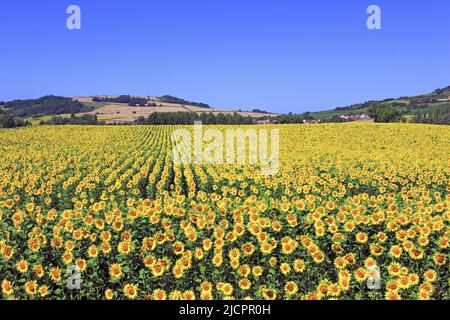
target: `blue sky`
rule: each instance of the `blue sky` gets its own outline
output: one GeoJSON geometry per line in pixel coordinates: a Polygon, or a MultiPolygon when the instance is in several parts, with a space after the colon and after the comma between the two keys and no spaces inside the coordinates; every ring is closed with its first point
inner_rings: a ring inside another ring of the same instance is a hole
{"type": "Polygon", "coordinates": [[[381,99],[428,92],[450,84],[450,1],[446,0],[347,0],[343,1],[327,0],[304,1],[293,0],[43,0],[1,0],[0,5],[0,100],[37,97],[47,94],[70,96],[108,94],[157,95],[171,94],[191,100],[205,102],[217,107],[242,109],[263,108],[275,112],[297,112],[321,110],[373,99],[381,99]],[[372,4],[380,5],[382,12],[382,30],[371,31],[366,28],[366,8],[372,4]],[[71,31],[66,28],[66,8],[72,4],[80,5],[82,15],[82,29],[71,31]]]}

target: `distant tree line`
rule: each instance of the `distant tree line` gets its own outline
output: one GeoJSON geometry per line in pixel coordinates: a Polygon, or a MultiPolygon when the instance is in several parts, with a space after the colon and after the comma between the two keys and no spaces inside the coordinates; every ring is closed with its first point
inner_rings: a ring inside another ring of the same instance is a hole
{"type": "Polygon", "coordinates": [[[449,93],[450,91],[450,86],[443,88],[439,88],[435,90],[435,92],[437,95],[441,95],[448,91],[449,93]]]}
{"type": "Polygon", "coordinates": [[[306,121],[311,121],[315,120],[315,118],[311,116],[309,112],[302,114],[294,114],[290,113],[285,115],[278,116],[276,122],[280,124],[300,124],[305,122],[306,121]]]}
{"type": "Polygon", "coordinates": [[[266,111],[258,108],[254,109],[251,111],[254,113],[263,113],[268,114],[270,113],[266,111]]]}
{"type": "Polygon", "coordinates": [[[41,121],[40,124],[43,125],[101,125],[105,124],[104,122],[100,121],[98,121],[98,119],[96,115],[92,115],[86,114],[79,117],[78,117],[73,114],[72,114],[70,118],[62,117],[52,117],[50,120],[46,121],[41,121]]]}
{"type": "Polygon", "coordinates": [[[189,105],[196,106],[202,108],[211,108],[208,104],[196,102],[188,101],[184,99],[183,99],[168,95],[163,96],[159,97],[158,96],[158,100],[162,102],[169,103],[185,105],[189,105]]]}
{"type": "Polygon", "coordinates": [[[134,97],[129,95],[120,95],[122,96],[114,97],[95,97],[93,98],[93,102],[103,102],[116,103],[120,103],[127,104],[131,106],[142,106],[142,107],[150,105],[151,106],[156,106],[156,104],[149,104],[147,99],[138,97],[134,97]]]}
{"type": "Polygon", "coordinates": [[[206,125],[213,125],[217,124],[226,125],[246,125],[253,124],[253,119],[250,117],[244,117],[236,113],[232,114],[224,114],[220,113],[216,115],[212,113],[204,113],[198,114],[194,112],[172,112],[162,113],[156,112],[151,114],[147,118],[141,117],[137,118],[134,124],[145,125],[192,125],[196,121],[200,121],[206,125]]]}
{"type": "Polygon", "coordinates": [[[418,114],[413,118],[413,122],[415,123],[434,124],[446,125],[450,125],[450,107],[449,109],[437,111],[438,112],[428,113],[422,113],[418,114]]]}
{"type": "Polygon", "coordinates": [[[7,113],[4,111],[0,109],[0,128],[9,128],[22,127],[30,125],[31,124],[27,121],[23,120],[23,119],[7,113]]]}
{"type": "Polygon", "coordinates": [[[15,100],[4,103],[5,108],[8,108],[8,112],[14,116],[26,118],[29,117],[33,117],[53,115],[78,113],[87,112],[93,110],[93,108],[85,105],[78,101],[73,100],[72,98],[68,98],[50,95],[51,96],[45,96],[37,99],[15,100]]]}

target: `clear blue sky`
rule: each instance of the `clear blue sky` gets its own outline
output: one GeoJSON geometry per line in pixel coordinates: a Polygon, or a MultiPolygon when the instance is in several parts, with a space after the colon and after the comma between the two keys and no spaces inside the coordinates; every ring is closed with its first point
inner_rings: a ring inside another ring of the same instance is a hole
{"type": "Polygon", "coordinates": [[[217,107],[252,109],[258,107],[277,112],[293,112],[314,111],[374,99],[381,99],[428,92],[436,88],[450,85],[450,0],[347,0],[343,1],[329,0],[93,0],[0,0],[0,99],[28,98],[51,94],[67,96],[109,94],[158,95],[171,94],[191,100],[205,102],[217,107]],[[381,6],[383,31],[371,31],[366,28],[366,9],[371,3],[381,6]],[[80,5],[82,12],[82,30],[72,32],[66,28],[66,8],[72,4],[80,5]]]}

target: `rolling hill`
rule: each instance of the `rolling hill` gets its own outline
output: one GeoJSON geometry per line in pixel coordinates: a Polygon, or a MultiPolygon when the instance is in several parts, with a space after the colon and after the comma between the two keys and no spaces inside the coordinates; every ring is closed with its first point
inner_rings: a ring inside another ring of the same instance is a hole
{"type": "Polygon", "coordinates": [[[436,112],[450,108],[450,86],[446,87],[447,88],[437,89],[431,93],[408,97],[401,97],[394,99],[387,99],[380,101],[369,101],[345,107],[340,107],[330,110],[309,113],[311,116],[318,119],[330,119],[334,117],[351,114],[356,115],[366,114],[372,102],[382,102],[390,104],[394,107],[398,108],[403,112],[406,117],[411,117],[417,114],[423,114],[436,112]]]}

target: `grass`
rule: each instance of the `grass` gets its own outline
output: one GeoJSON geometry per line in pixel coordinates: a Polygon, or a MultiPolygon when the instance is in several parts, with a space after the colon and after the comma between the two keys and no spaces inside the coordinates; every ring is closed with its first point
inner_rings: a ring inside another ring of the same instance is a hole
{"type": "Polygon", "coordinates": [[[332,110],[316,112],[311,113],[311,116],[318,118],[325,119],[329,119],[335,116],[345,115],[352,114],[358,115],[359,114],[363,114],[367,113],[368,109],[369,108],[360,108],[362,109],[336,110],[332,110]]]}
{"type": "Polygon", "coordinates": [[[120,120],[120,118],[109,116],[97,116],[97,119],[100,121],[115,120],[120,120]]]}
{"type": "MultiPolygon", "coordinates": [[[[97,102],[82,102],[85,106],[93,109],[93,110],[103,107],[109,103],[97,102]]],[[[92,111],[91,109],[90,111],[92,111]]]]}
{"type": "Polygon", "coordinates": [[[423,114],[428,113],[432,113],[449,109],[450,107],[450,103],[439,103],[437,104],[433,104],[426,106],[428,107],[421,108],[417,108],[409,111],[408,114],[411,115],[423,114]]]}
{"type": "Polygon", "coordinates": [[[386,103],[391,104],[398,103],[402,103],[408,105],[410,104],[410,101],[405,99],[397,99],[395,100],[394,100],[386,102],[386,103]]]}
{"type": "MultiPolygon", "coordinates": [[[[62,115],[49,116],[45,116],[34,118],[27,118],[26,120],[30,122],[33,126],[38,125],[39,125],[41,121],[48,121],[52,119],[53,117],[70,118],[71,116],[71,114],[60,114],[62,115]]],[[[78,116],[79,116],[79,114],[75,115],[78,116]]]]}

